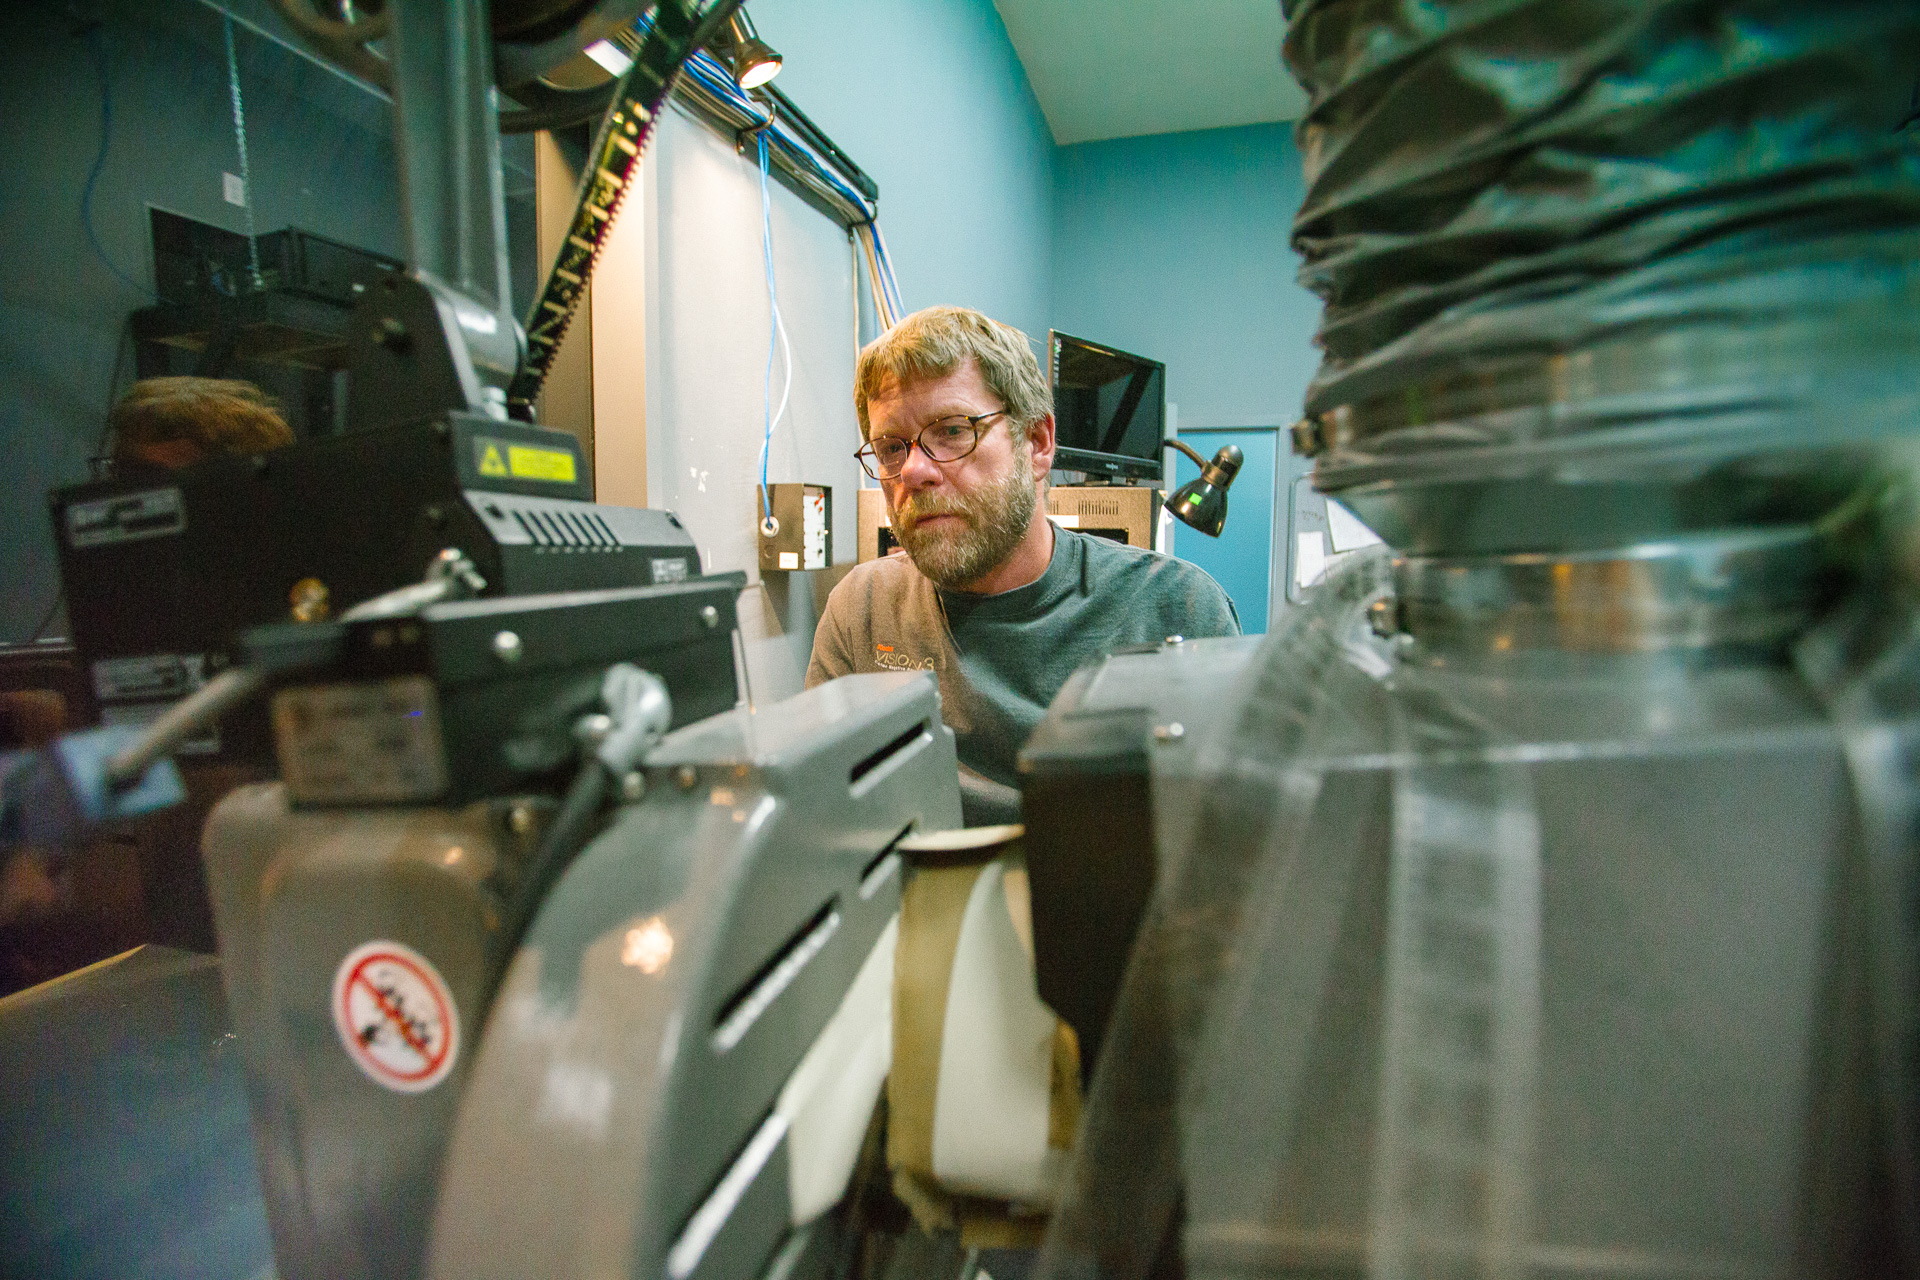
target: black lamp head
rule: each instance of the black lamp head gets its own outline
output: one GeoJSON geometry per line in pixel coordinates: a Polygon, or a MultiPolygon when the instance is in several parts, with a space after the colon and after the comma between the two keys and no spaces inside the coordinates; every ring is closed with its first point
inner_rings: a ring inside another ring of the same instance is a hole
{"type": "Polygon", "coordinates": [[[1243,461],[1243,453],[1237,446],[1226,445],[1216,452],[1211,462],[1202,464],[1200,476],[1177,489],[1168,499],[1167,506],[1176,519],[1209,536],[1218,537],[1224,526],[1227,514],[1227,492],[1243,461]]]}
{"type": "Polygon", "coordinates": [[[777,75],[782,65],[782,56],[759,37],[744,9],[735,12],[710,43],[711,50],[726,63],[742,89],[749,90],[764,85],[777,75]]]}

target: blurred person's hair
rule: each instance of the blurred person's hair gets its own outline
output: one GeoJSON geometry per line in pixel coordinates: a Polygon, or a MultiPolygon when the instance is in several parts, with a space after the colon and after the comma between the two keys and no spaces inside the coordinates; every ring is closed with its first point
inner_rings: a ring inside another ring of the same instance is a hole
{"type": "Polygon", "coordinates": [[[246,381],[185,376],[153,377],[136,382],[112,409],[109,416],[115,459],[138,459],[144,447],[180,442],[196,444],[206,453],[242,454],[264,452],[293,443],[294,435],[273,398],[246,381]]]}

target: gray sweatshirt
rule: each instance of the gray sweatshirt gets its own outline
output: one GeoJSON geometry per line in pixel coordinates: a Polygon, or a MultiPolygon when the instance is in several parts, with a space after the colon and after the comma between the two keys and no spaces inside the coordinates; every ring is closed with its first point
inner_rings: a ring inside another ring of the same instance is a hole
{"type": "Polygon", "coordinates": [[[1058,528],[1049,567],[1035,583],[989,596],[939,590],[903,555],[861,563],[831,592],[816,632],[806,682],[809,687],[844,674],[895,669],[927,669],[938,677],[944,722],[955,732],[960,764],[995,782],[1014,787],[1016,755],[1039,722],[1052,699],[1076,669],[1120,647],[1180,636],[1191,638],[1240,634],[1237,615],[1228,596],[1208,574],[1185,560],[1058,528]]]}

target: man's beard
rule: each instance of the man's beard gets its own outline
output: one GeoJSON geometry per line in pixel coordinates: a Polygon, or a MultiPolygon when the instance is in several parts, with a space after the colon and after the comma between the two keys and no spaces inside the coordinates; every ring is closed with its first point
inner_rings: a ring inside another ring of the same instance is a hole
{"type": "Polygon", "coordinates": [[[1016,448],[1013,467],[1006,478],[968,494],[953,497],[924,491],[911,495],[892,511],[893,534],[920,571],[938,587],[958,591],[996,568],[1011,555],[1027,533],[1037,507],[1037,495],[1029,458],[1024,450],[1016,448]],[[959,515],[963,525],[922,531],[918,522],[936,515],[959,515]]]}

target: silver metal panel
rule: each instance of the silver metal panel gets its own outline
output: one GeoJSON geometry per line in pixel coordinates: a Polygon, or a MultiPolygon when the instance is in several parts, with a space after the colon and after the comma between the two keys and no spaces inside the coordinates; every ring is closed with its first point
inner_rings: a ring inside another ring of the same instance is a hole
{"type": "MultiPolygon", "coordinates": [[[[952,736],[938,724],[936,688],[924,675],[883,674],[847,677],[754,712],[740,710],[672,733],[649,760],[646,800],[627,809],[579,858],[544,905],[502,986],[448,1155],[428,1271],[434,1277],[661,1275],[701,1209],[719,1195],[783,1085],[898,907],[898,880],[868,876],[903,832],[958,826],[960,816],[952,736]]],[[[785,1235],[787,1206],[744,1192],[712,1237],[777,1240],[785,1235]],[[777,1232],[730,1218],[778,1211],[777,1232]]],[[[756,1273],[768,1257],[743,1258],[756,1273]]]]}
{"type": "MultiPolygon", "coordinates": [[[[1913,708],[1881,699],[1861,730],[1838,725],[1823,704],[1840,701],[1778,656],[1607,654],[1549,650],[1472,653],[1377,639],[1365,619],[1384,582],[1383,555],[1337,578],[1264,646],[1223,727],[1196,745],[1198,761],[1155,756],[1156,805],[1180,796],[1180,819],[1161,823],[1162,872],[1093,1084],[1078,1168],[1042,1273],[1144,1276],[1179,1201],[1188,1275],[1846,1275],[1884,1223],[1867,1191],[1880,1150],[1870,1135],[1866,950],[1857,920],[1870,897],[1855,742],[1905,740],[1913,708]]],[[[1865,644],[1841,669],[1872,671],[1874,646],[1865,644]]]]}
{"type": "Polygon", "coordinates": [[[293,811],[280,783],[241,788],[223,800],[209,820],[204,846],[230,1012],[244,1063],[278,1273],[285,1280],[368,1280],[418,1276],[442,1152],[484,1022],[490,946],[500,923],[499,879],[509,881],[525,851],[491,808],[293,811]],[[458,1025],[447,1070],[425,1091],[402,1090],[369,1074],[345,1043],[333,1007],[344,960],[374,941],[396,943],[437,970],[458,1025]]]}

